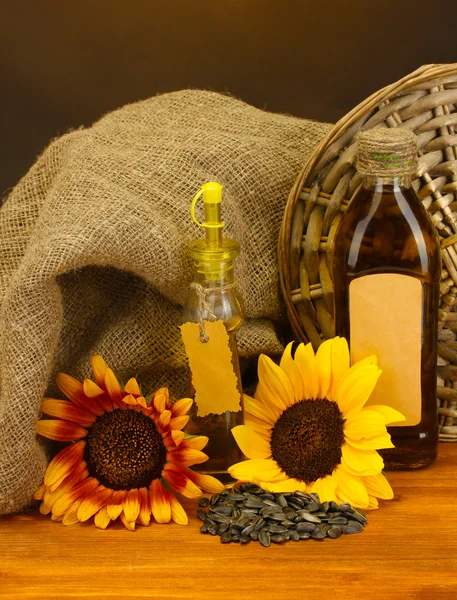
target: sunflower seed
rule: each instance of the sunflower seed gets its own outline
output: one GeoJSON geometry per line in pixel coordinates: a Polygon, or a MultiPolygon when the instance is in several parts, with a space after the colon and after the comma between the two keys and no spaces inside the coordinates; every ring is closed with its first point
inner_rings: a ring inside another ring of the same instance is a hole
{"type": "Polygon", "coordinates": [[[270,500],[271,499],[263,499],[263,501],[264,505],[269,506],[275,507],[278,508],[278,506],[275,502],[270,500]]]}
{"type": "Polygon", "coordinates": [[[244,506],[249,509],[261,509],[265,506],[263,502],[259,500],[253,500],[249,499],[244,502],[244,506]]]}
{"type": "Polygon", "coordinates": [[[266,521],[261,517],[260,516],[254,525],[254,531],[258,531],[262,529],[266,524],[266,521]]]}
{"type": "Polygon", "coordinates": [[[275,543],[284,543],[286,540],[286,538],[281,535],[272,535],[271,537],[271,541],[275,543]]]}
{"type": "Polygon", "coordinates": [[[295,519],[297,514],[296,510],[293,509],[289,507],[288,507],[283,510],[283,511],[286,516],[289,520],[291,520],[295,519]]]}
{"type": "Polygon", "coordinates": [[[281,534],[286,532],[289,530],[285,527],[280,525],[270,525],[268,529],[269,532],[275,534],[281,534]]]}
{"type": "Polygon", "coordinates": [[[251,541],[251,537],[248,535],[242,535],[240,538],[240,542],[243,544],[249,543],[251,541]]]}
{"type": "Polygon", "coordinates": [[[331,513],[339,511],[338,510],[338,505],[335,501],[331,501],[327,504],[329,504],[328,511],[326,512],[331,512],[331,513]]]}
{"type": "Polygon", "coordinates": [[[220,498],[220,495],[218,494],[214,495],[213,495],[210,501],[211,506],[212,506],[216,505],[220,498]]]}
{"type": "Polygon", "coordinates": [[[327,534],[329,538],[335,539],[339,537],[343,534],[343,530],[339,527],[331,527],[328,532],[327,534]]]}
{"type": "Polygon", "coordinates": [[[208,527],[208,533],[211,535],[216,536],[218,533],[218,526],[216,525],[210,525],[212,526],[208,527]]]}
{"type": "Polygon", "coordinates": [[[309,501],[310,499],[310,495],[306,493],[300,491],[296,491],[294,494],[295,497],[299,497],[305,500],[305,501],[309,501]]]}
{"type": "Polygon", "coordinates": [[[270,545],[271,541],[270,536],[268,532],[264,530],[262,530],[259,534],[259,542],[265,547],[271,546],[270,545]]]}
{"type": "Polygon", "coordinates": [[[245,494],[233,493],[229,495],[231,499],[237,502],[240,501],[244,501],[246,498],[245,494]]]}
{"type": "Polygon", "coordinates": [[[254,524],[253,526],[252,524],[248,526],[241,531],[241,536],[249,536],[250,534],[254,529],[254,524]]]}
{"type": "Polygon", "coordinates": [[[286,519],[286,515],[285,514],[281,512],[281,513],[276,512],[268,515],[267,516],[268,519],[276,521],[282,521],[286,519]]]}
{"type": "Polygon", "coordinates": [[[200,533],[205,534],[209,533],[208,532],[208,528],[204,525],[203,524],[200,528],[200,533]]]}
{"type": "Polygon", "coordinates": [[[246,509],[240,509],[241,516],[242,515],[243,515],[253,518],[257,516],[257,512],[252,511],[254,510],[246,509]]]}
{"type": "Polygon", "coordinates": [[[299,510],[303,508],[304,507],[304,503],[302,502],[303,503],[298,502],[299,499],[288,500],[288,507],[292,509],[293,510],[299,510]]]}
{"type": "Polygon", "coordinates": [[[217,523],[230,523],[230,519],[227,516],[216,513],[211,513],[211,520],[215,521],[217,523]]]}
{"type": "Polygon", "coordinates": [[[319,510],[324,513],[327,513],[329,509],[329,502],[324,502],[320,504],[319,510]]]}
{"type": "Polygon", "coordinates": [[[238,535],[234,535],[232,534],[231,538],[232,542],[236,542],[234,543],[240,542],[240,536],[238,535]]]}
{"type": "Polygon", "coordinates": [[[307,506],[307,510],[311,513],[318,512],[319,510],[320,505],[319,501],[311,501],[307,506]]]}
{"type": "Polygon", "coordinates": [[[259,537],[259,531],[255,530],[251,532],[250,536],[252,540],[257,541],[258,541],[259,537]]]}
{"type": "Polygon", "coordinates": [[[283,508],[285,508],[288,506],[286,498],[281,494],[277,494],[276,496],[276,500],[277,504],[283,508]]]}
{"type": "Polygon", "coordinates": [[[301,517],[302,521],[304,521],[312,523],[320,524],[321,522],[320,518],[308,513],[304,513],[301,517]]]}
{"type": "Polygon", "coordinates": [[[361,509],[355,508],[351,516],[351,519],[354,519],[358,521],[363,524],[367,524],[368,520],[365,514],[361,509]]]}
{"type": "Polygon", "coordinates": [[[260,494],[259,497],[263,499],[262,500],[266,501],[267,500],[274,502],[274,497],[273,495],[268,493],[263,493],[265,494],[260,494]]]}
{"type": "Polygon", "coordinates": [[[241,513],[239,509],[236,506],[233,510],[232,515],[232,517],[236,519],[240,517],[241,513]]]}
{"type": "Polygon", "coordinates": [[[218,535],[222,535],[223,533],[227,532],[230,527],[230,523],[221,523],[218,528],[217,533],[218,531],[218,535]]]}
{"type": "Polygon", "coordinates": [[[199,506],[203,507],[207,507],[210,505],[210,501],[208,498],[204,497],[203,497],[199,499],[198,504],[199,506]]]}
{"type": "Polygon", "coordinates": [[[250,521],[249,517],[246,515],[242,515],[237,519],[236,524],[237,525],[241,526],[242,529],[247,526],[249,525],[250,521]]]}
{"type": "Polygon", "coordinates": [[[299,533],[307,532],[308,533],[313,532],[316,526],[314,523],[300,522],[302,523],[298,523],[296,527],[296,531],[299,533]]]}
{"type": "Polygon", "coordinates": [[[338,517],[336,517],[332,518],[328,521],[329,525],[345,525],[348,523],[348,519],[346,517],[340,516],[338,517]]]}
{"type": "Polygon", "coordinates": [[[224,506],[219,506],[215,507],[212,507],[210,512],[215,513],[221,515],[230,516],[232,515],[233,509],[232,507],[224,506]]]}
{"type": "Polygon", "coordinates": [[[344,525],[343,528],[344,533],[349,534],[357,533],[361,532],[364,528],[363,524],[362,524],[357,521],[349,520],[347,525],[344,525]]]}
{"type": "Polygon", "coordinates": [[[311,535],[310,533],[304,532],[303,533],[299,533],[299,538],[300,540],[309,539],[311,535]]]}
{"type": "Polygon", "coordinates": [[[340,504],[338,508],[339,511],[342,512],[347,513],[345,512],[352,513],[353,511],[353,509],[349,503],[345,502],[344,502],[340,504]]]}
{"type": "Polygon", "coordinates": [[[247,484],[246,489],[251,493],[255,494],[262,493],[263,491],[260,487],[255,484],[249,483],[251,484],[247,484]]]}
{"type": "Polygon", "coordinates": [[[205,521],[207,514],[203,509],[198,509],[197,511],[197,515],[198,517],[201,521],[205,521]]]}
{"type": "Polygon", "coordinates": [[[208,518],[206,518],[203,524],[203,525],[207,527],[207,528],[212,525],[216,525],[216,523],[210,519],[208,518]]]}
{"type": "Polygon", "coordinates": [[[298,532],[294,530],[290,530],[290,540],[293,541],[297,541],[301,538],[299,538],[299,534],[298,532]]]}
{"type": "Polygon", "coordinates": [[[289,528],[288,529],[296,526],[296,523],[292,521],[288,520],[284,520],[280,522],[280,526],[281,525],[287,528],[289,528]]]}
{"type": "Polygon", "coordinates": [[[327,536],[327,532],[324,530],[319,526],[315,528],[315,529],[311,534],[311,536],[313,539],[322,540],[327,536]]]}

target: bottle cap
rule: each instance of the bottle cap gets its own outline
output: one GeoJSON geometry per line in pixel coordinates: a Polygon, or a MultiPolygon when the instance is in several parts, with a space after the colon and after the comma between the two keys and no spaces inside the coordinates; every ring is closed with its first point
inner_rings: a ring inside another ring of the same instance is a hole
{"type": "Polygon", "coordinates": [[[378,127],[361,133],[357,137],[357,170],[363,175],[382,177],[398,177],[404,175],[413,175],[417,168],[417,140],[415,134],[406,129],[394,128],[382,128],[378,127]]]}
{"type": "Polygon", "coordinates": [[[204,184],[193,198],[191,206],[191,215],[194,222],[205,229],[205,238],[192,242],[189,246],[189,252],[195,263],[197,270],[205,275],[210,281],[224,278],[224,272],[232,269],[234,260],[238,254],[240,249],[237,241],[222,237],[222,230],[224,223],[221,219],[222,185],[213,181],[204,184]],[[196,204],[201,196],[204,207],[204,222],[199,222],[195,214],[196,204]]]}

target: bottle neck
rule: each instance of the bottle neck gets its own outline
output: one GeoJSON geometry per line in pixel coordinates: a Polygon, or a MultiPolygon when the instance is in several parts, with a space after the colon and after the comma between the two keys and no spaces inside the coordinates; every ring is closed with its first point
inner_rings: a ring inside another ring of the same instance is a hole
{"type": "Polygon", "coordinates": [[[196,266],[194,269],[194,281],[205,288],[217,288],[232,284],[235,282],[234,273],[233,262],[225,264],[221,264],[219,269],[215,272],[209,269],[199,270],[196,266]]]}
{"type": "Polygon", "coordinates": [[[411,174],[405,174],[399,176],[391,177],[367,175],[364,175],[362,179],[362,184],[363,188],[374,191],[380,191],[386,186],[392,187],[394,190],[402,188],[407,189],[411,188],[412,184],[411,174]]]}

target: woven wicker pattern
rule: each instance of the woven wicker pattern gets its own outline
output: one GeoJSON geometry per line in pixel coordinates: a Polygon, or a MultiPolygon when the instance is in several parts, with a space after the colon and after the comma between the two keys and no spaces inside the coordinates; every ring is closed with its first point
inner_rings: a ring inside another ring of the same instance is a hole
{"type": "Polygon", "coordinates": [[[457,299],[457,63],[449,65],[428,65],[372,95],[339,121],[322,141],[301,173],[289,197],[282,226],[279,245],[279,257],[281,285],[291,324],[298,338],[311,341],[316,348],[322,340],[334,336],[333,307],[333,287],[330,270],[333,241],[336,228],[349,202],[359,187],[362,179],[354,167],[356,155],[355,135],[360,132],[377,126],[407,128],[416,134],[419,150],[418,167],[414,177],[414,188],[430,215],[440,237],[443,263],[439,317],[438,364],[438,382],[437,393],[441,441],[457,441],[457,312],[454,308],[457,299]]]}

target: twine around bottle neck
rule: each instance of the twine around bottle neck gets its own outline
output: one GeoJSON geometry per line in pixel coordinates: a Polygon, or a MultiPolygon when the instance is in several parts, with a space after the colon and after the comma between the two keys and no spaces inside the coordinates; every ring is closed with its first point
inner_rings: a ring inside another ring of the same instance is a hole
{"type": "Polygon", "coordinates": [[[360,133],[357,138],[357,169],[362,176],[393,178],[408,175],[412,176],[417,168],[417,142],[415,134],[405,129],[376,128],[360,133]]]}
{"type": "Polygon", "coordinates": [[[230,290],[234,288],[236,284],[232,283],[216,288],[205,288],[200,284],[196,282],[191,282],[190,288],[195,290],[199,301],[198,314],[199,318],[200,340],[203,343],[207,343],[209,339],[208,335],[205,330],[204,323],[204,319],[211,321],[216,321],[217,319],[216,315],[211,310],[207,301],[207,297],[215,292],[222,293],[230,290]],[[204,313],[208,316],[203,317],[204,313]]]}

